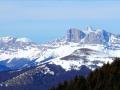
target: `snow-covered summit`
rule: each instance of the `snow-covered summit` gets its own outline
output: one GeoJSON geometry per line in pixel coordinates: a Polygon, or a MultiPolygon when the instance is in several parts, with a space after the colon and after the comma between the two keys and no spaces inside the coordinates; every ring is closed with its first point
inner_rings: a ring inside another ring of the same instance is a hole
{"type": "Polygon", "coordinates": [[[15,40],[18,42],[33,42],[31,40],[25,37],[23,38],[19,38],[15,40]]]}
{"type": "Polygon", "coordinates": [[[24,48],[35,44],[30,40],[26,38],[18,38],[9,36],[7,37],[0,37],[0,49],[4,49],[2,50],[6,49],[4,50],[15,49],[19,49],[24,48]]]}
{"type": "Polygon", "coordinates": [[[79,69],[81,65],[85,65],[85,63],[81,62],[81,60],[84,61],[83,59],[87,59],[86,66],[87,64],[89,68],[94,69],[90,66],[93,65],[93,61],[97,60],[98,66],[102,65],[102,64],[107,62],[103,60],[111,61],[111,58],[114,57],[120,57],[119,52],[120,54],[120,38],[119,36],[106,31],[102,29],[96,29],[89,27],[88,27],[84,30],[73,28],[69,29],[65,35],[61,38],[53,40],[41,45],[35,43],[30,40],[25,38],[7,37],[0,37],[0,65],[4,66],[8,68],[15,69],[36,65],[46,64],[46,63],[50,64],[54,64],[59,65],[66,70],[70,70],[71,66],[74,66],[78,68],[76,69],[79,69]],[[68,60],[68,58],[72,58],[72,60],[68,60]],[[87,51],[85,52],[84,49],[89,51],[87,51]],[[84,56],[77,55],[80,54],[84,56]],[[79,60],[74,60],[77,58],[79,60]],[[67,57],[67,61],[66,58],[63,57],[67,57]],[[89,53],[91,52],[92,54],[89,53]]]}
{"type": "Polygon", "coordinates": [[[17,39],[14,37],[8,36],[6,37],[0,37],[0,42],[4,43],[13,42],[17,39]]]}

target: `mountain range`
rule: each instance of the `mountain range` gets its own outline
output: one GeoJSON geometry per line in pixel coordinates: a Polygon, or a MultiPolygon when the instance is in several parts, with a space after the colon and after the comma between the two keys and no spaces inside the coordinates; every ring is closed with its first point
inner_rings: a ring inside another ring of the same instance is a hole
{"type": "Polygon", "coordinates": [[[109,63],[113,62],[114,58],[116,57],[120,57],[120,35],[118,35],[105,31],[107,30],[99,29],[93,29],[92,27],[88,27],[84,30],[80,30],[75,28],[70,28],[62,38],[51,41],[41,44],[37,44],[26,38],[6,37],[0,37],[0,78],[2,78],[0,81],[0,85],[2,89],[3,90],[10,90],[5,88],[9,87],[11,87],[11,90],[16,87],[16,89],[14,90],[33,90],[33,88],[36,88],[36,90],[40,90],[38,89],[41,88],[41,90],[47,90],[51,87],[65,80],[70,80],[68,79],[73,78],[77,75],[82,75],[86,77],[89,73],[97,68],[101,67],[104,64],[109,62],[109,63]]]}

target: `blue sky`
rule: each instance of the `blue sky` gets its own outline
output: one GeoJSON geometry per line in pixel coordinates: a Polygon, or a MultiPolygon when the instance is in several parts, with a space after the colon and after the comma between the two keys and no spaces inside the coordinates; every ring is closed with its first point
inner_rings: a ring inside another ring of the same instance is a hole
{"type": "Polygon", "coordinates": [[[116,0],[100,0],[102,1],[94,0],[0,0],[0,36],[8,36],[23,37],[27,37],[36,42],[40,43],[64,36],[65,32],[70,28],[76,28],[83,29],[87,26],[92,26],[96,28],[101,28],[106,30],[110,32],[116,33],[116,34],[120,33],[120,1],[116,0]]]}

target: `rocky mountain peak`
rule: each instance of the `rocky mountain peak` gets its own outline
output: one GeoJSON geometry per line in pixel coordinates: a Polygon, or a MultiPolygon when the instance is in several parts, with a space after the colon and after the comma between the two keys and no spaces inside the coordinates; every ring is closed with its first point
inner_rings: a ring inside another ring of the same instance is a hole
{"type": "Polygon", "coordinates": [[[93,32],[94,31],[92,26],[88,26],[85,28],[85,32],[86,30],[89,34],[89,32],[93,32]]]}
{"type": "Polygon", "coordinates": [[[72,28],[67,31],[66,40],[69,42],[81,43],[90,44],[105,44],[110,43],[108,42],[112,39],[110,38],[114,38],[112,37],[110,36],[115,36],[113,37],[117,39],[119,39],[119,37],[116,37],[118,35],[115,35],[102,29],[97,29],[90,27],[92,26],[87,26],[86,29],[82,30],[74,28],[72,28]]]}
{"type": "Polygon", "coordinates": [[[80,30],[75,28],[72,28],[67,31],[67,36],[66,37],[67,41],[72,42],[80,42],[83,37],[84,39],[85,33],[84,32],[80,30]]]}

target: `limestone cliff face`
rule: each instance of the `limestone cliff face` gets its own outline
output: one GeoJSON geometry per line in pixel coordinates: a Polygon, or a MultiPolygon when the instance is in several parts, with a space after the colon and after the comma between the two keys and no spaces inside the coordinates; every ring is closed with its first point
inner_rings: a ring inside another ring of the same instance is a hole
{"type": "Polygon", "coordinates": [[[118,40],[119,38],[118,37],[116,38],[116,35],[110,33],[104,30],[100,29],[94,29],[90,27],[88,27],[84,30],[81,30],[73,28],[72,28],[67,31],[66,40],[69,42],[74,42],[88,44],[106,44],[110,42],[111,42],[111,38],[113,38],[114,36],[114,38],[118,40]]]}
{"type": "Polygon", "coordinates": [[[85,35],[86,34],[78,29],[72,28],[67,31],[67,36],[66,37],[67,41],[72,42],[80,42],[82,38],[83,39],[85,35]]]}

